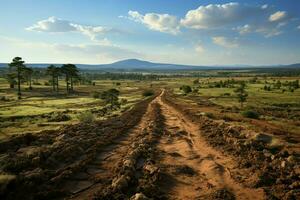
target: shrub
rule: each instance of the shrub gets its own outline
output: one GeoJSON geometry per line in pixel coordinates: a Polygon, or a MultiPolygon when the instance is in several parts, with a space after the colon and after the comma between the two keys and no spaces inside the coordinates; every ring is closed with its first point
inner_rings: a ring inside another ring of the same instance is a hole
{"type": "Polygon", "coordinates": [[[179,88],[186,94],[190,93],[191,91],[192,93],[192,90],[190,86],[188,85],[184,85],[179,88]]]}
{"type": "Polygon", "coordinates": [[[204,115],[207,116],[209,118],[214,119],[217,117],[212,113],[208,112],[204,115]]]}
{"type": "Polygon", "coordinates": [[[100,93],[98,92],[93,92],[92,95],[93,98],[100,98],[100,93]]]}
{"type": "Polygon", "coordinates": [[[120,102],[121,105],[124,105],[128,103],[128,100],[126,99],[121,99],[120,102]]]}
{"type": "Polygon", "coordinates": [[[50,122],[60,122],[67,121],[71,120],[71,117],[69,115],[61,113],[57,113],[53,115],[50,117],[51,118],[47,120],[50,122]]]}
{"type": "Polygon", "coordinates": [[[243,111],[241,114],[245,117],[254,119],[258,119],[260,116],[261,115],[257,112],[252,110],[246,110],[248,111],[243,111]]]}
{"type": "Polygon", "coordinates": [[[231,96],[231,94],[229,93],[223,93],[222,96],[231,96]]]}
{"type": "Polygon", "coordinates": [[[9,101],[9,99],[5,96],[1,96],[0,99],[0,101],[9,101]]]}
{"type": "Polygon", "coordinates": [[[145,97],[154,95],[154,92],[151,90],[146,90],[141,94],[145,97]]]}
{"type": "Polygon", "coordinates": [[[91,122],[95,121],[95,117],[93,113],[89,111],[85,111],[87,112],[82,112],[82,113],[78,115],[78,120],[82,123],[93,123],[91,122]]]}

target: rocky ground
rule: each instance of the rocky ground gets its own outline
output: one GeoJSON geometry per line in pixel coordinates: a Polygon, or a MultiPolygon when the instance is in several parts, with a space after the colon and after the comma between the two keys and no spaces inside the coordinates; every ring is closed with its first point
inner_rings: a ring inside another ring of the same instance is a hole
{"type": "Polygon", "coordinates": [[[0,199],[130,199],[134,200],[143,199],[297,199],[300,195],[300,183],[299,156],[282,145],[274,145],[272,136],[264,133],[250,133],[242,127],[233,126],[221,121],[213,120],[199,114],[197,109],[189,109],[189,105],[179,104],[171,94],[163,91],[160,95],[143,101],[130,110],[125,112],[122,116],[99,122],[66,127],[58,131],[41,132],[40,134],[28,134],[10,138],[0,143],[0,199]]]}

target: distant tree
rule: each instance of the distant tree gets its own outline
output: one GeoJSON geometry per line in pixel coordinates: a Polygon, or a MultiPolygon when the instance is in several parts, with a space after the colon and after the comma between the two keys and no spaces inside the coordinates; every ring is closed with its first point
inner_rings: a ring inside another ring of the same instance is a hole
{"type": "Polygon", "coordinates": [[[279,89],[280,89],[282,84],[281,84],[280,80],[277,80],[276,84],[275,85],[276,88],[279,89]]]}
{"type": "Polygon", "coordinates": [[[58,71],[57,67],[53,65],[51,65],[47,67],[46,74],[51,76],[51,79],[53,91],[57,91],[58,89],[57,83],[58,71]]]}
{"type": "Polygon", "coordinates": [[[79,72],[77,67],[73,64],[64,64],[61,68],[62,73],[65,74],[66,85],[67,93],[73,92],[74,91],[73,87],[73,83],[74,79],[79,77],[79,72]]]}
{"type": "Polygon", "coordinates": [[[21,83],[22,73],[26,67],[25,64],[24,66],[25,61],[23,61],[21,57],[15,57],[9,65],[10,69],[15,70],[17,75],[16,75],[18,87],[18,99],[21,99],[21,83]]]}
{"type": "Polygon", "coordinates": [[[40,82],[39,81],[39,77],[40,78],[42,74],[41,70],[36,69],[36,70],[33,71],[33,78],[34,78],[36,83],[40,82]]]}
{"type": "Polygon", "coordinates": [[[192,88],[188,85],[184,85],[179,88],[186,94],[190,93],[191,91],[192,93],[192,88]]]}
{"type": "Polygon", "coordinates": [[[114,89],[109,89],[109,90],[102,92],[101,97],[101,99],[103,99],[107,105],[110,105],[110,109],[113,110],[114,108],[118,108],[120,107],[119,98],[118,99],[120,92],[118,90],[114,89]]]}
{"type": "Polygon", "coordinates": [[[29,86],[29,90],[32,90],[32,76],[34,71],[33,69],[29,67],[25,67],[23,71],[24,73],[24,75],[25,79],[26,77],[27,83],[29,86]]]}
{"type": "Polygon", "coordinates": [[[197,85],[197,84],[201,83],[199,81],[199,79],[195,79],[193,82],[193,84],[197,85]]]}
{"type": "Polygon", "coordinates": [[[6,78],[10,86],[10,88],[15,88],[15,84],[17,83],[16,78],[16,74],[14,73],[8,73],[6,76],[6,78]]]}
{"type": "Polygon", "coordinates": [[[241,108],[243,108],[243,103],[246,102],[248,95],[245,89],[246,86],[245,82],[241,82],[238,88],[237,88],[233,91],[237,94],[238,100],[241,104],[241,108]]]}

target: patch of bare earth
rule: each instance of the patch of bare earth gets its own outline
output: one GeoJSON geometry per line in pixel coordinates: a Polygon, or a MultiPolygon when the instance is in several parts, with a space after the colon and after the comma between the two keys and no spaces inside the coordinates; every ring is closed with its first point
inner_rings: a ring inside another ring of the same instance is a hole
{"type": "MultiPolygon", "coordinates": [[[[225,172],[225,179],[224,183],[231,182],[232,189],[228,188],[227,191],[235,193],[235,197],[240,199],[249,198],[253,195],[257,198],[260,197],[268,199],[298,199],[300,195],[300,156],[297,152],[293,151],[294,145],[290,148],[289,144],[268,133],[256,132],[252,130],[248,130],[244,127],[233,125],[222,120],[213,120],[205,116],[199,115],[200,110],[189,105],[185,103],[180,103],[169,93],[163,96],[163,102],[172,107],[179,116],[183,116],[181,121],[188,125],[184,132],[197,132],[197,130],[189,131],[195,124],[198,129],[198,133],[202,137],[194,141],[194,145],[204,140],[209,145],[200,144],[200,152],[208,152],[212,147],[217,154],[211,153],[215,162],[221,166],[221,171],[225,172]],[[248,190],[251,196],[242,193],[248,190]],[[239,189],[241,186],[243,189],[239,189]]],[[[195,138],[200,136],[191,136],[195,138]]]]}
{"type": "Polygon", "coordinates": [[[262,189],[255,189],[246,187],[234,180],[231,176],[231,171],[237,168],[238,165],[234,159],[219,152],[209,146],[201,136],[199,126],[188,119],[164,101],[159,99],[159,104],[161,105],[162,113],[166,119],[165,126],[165,132],[159,143],[158,148],[162,153],[159,155],[159,159],[164,175],[162,178],[163,180],[160,184],[162,188],[166,191],[169,199],[232,199],[264,199],[264,193],[262,189]]]}

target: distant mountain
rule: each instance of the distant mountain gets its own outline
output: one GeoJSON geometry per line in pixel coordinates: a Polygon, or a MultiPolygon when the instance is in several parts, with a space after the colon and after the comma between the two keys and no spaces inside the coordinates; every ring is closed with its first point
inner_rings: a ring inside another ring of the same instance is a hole
{"type": "Polygon", "coordinates": [[[124,60],[116,62],[109,64],[100,65],[101,68],[110,69],[126,69],[131,70],[135,69],[150,70],[179,70],[198,69],[210,69],[213,67],[205,66],[201,66],[181,65],[177,64],[159,63],[154,63],[152,62],[135,59],[126,59],[128,60],[124,60]]]}
{"type": "MultiPolygon", "coordinates": [[[[157,63],[146,61],[135,59],[126,59],[128,60],[123,60],[109,64],[98,64],[94,65],[88,64],[76,64],[80,69],[97,70],[111,70],[116,71],[120,70],[125,71],[141,70],[145,71],[158,70],[199,70],[220,69],[218,70],[227,69],[251,69],[274,68],[300,68],[300,63],[293,64],[287,65],[279,65],[261,66],[239,65],[229,65],[207,66],[203,66],[183,65],[177,64],[161,63],[157,63]]],[[[32,64],[28,63],[27,66],[38,68],[45,68],[51,64],[45,63],[36,63],[32,64]]],[[[7,67],[7,63],[0,63],[0,67],[7,67]]],[[[53,64],[59,66],[63,64],[53,64]]]]}

